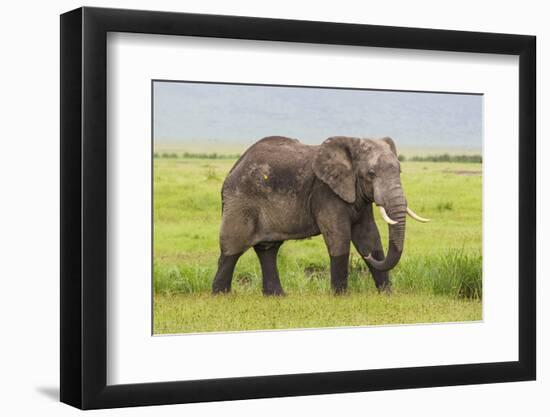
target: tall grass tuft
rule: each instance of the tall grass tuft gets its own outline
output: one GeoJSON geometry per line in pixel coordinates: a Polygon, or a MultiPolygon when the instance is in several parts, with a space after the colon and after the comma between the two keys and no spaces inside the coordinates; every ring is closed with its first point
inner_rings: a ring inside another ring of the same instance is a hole
{"type": "Polygon", "coordinates": [[[421,257],[413,257],[403,260],[393,273],[393,282],[395,287],[407,291],[427,291],[437,295],[445,295],[457,298],[482,299],[482,257],[480,253],[469,253],[464,250],[450,250],[441,254],[421,257]]]}
{"type": "Polygon", "coordinates": [[[166,267],[155,263],[154,268],[154,289],[156,294],[161,294],[168,295],[178,293],[191,293],[204,292],[209,290],[212,277],[216,270],[207,266],[202,266],[198,264],[192,265],[174,265],[166,267]]]}
{"type": "MultiPolygon", "coordinates": [[[[392,284],[395,291],[449,296],[456,299],[482,299],[482,258],[480,253],[466,251],[459,249],[431,255],[415,255],[403,258],[400,263],[391,273],[392,284]]],[[[215,263],[203,264],[197,262],[193,264],[181,264],[177,265],[155,264],[154,271],[154,289],[157,294],[196,293],[209,292],[216,269],[215,263]]],[[[288,292],[303,294],[311,293],[330,294],[330,269],[328,259],[316,262],[309,261],[303,262],[282,256],[279,260],[279,269],[283,288],[288,292]]],[[[258,264],[251,258],[251,262],[238,265],[233,278],[233,288],[240,293],[261,293],[261,272],[258,264]]],[[[363,260],[354,254],[350,257],[349,278],[349,291],[353,293],[367,293],[376,291],[372,278],[363,260]]]]}

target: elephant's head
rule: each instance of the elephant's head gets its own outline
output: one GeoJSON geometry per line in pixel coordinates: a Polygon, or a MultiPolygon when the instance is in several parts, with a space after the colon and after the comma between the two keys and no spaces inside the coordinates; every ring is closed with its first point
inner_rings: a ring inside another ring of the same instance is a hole
{"type": "Polygon", "coordinates": [[[313,169],[317,177],[325,183],[341,198],[349,204],[354,204],[361,200],[367,202],[373,202],[379,207],[382,217],[389,225],[389,237],[388,252],[385,260],[377,260],[368,255],[366,259],[370,266],[380,271],[387,271],[396,266],[400,259],[404,246],[406,214],[421,222],[430,221],[415,214],[408,206],[402,187],[400,179],[400,163],[398,159],[395,144],[391,138],[385,138],[376,140],[347,137],[332,137],[323,142],[313,162],[313,169]]]}

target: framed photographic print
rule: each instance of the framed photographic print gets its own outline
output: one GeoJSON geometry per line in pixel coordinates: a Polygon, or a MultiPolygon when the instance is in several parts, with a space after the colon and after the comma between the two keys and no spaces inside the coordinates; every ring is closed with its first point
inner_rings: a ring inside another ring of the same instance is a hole
{"type": "Polygon", "coordinates": [[[228,16],[91,8],[81,8],[61,15],[61,401],[85,409],[531,380],[536,378],[535,256],[536,239],[535,146],[535,37],[529,36],[228,16]]]}

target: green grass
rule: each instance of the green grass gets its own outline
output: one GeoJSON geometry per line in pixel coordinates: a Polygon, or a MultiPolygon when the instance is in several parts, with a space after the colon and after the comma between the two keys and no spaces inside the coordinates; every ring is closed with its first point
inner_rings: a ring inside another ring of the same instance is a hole
{"type": "Polygon", "coordinates": [[[163,296],[155,296],[154,327],[156,333],[171,333],[217,331],[232,331],[299,328],[311,328],[421,323],[468,321],[479,320],[481,316],[481,303],[472,300],[454,299],[426,294],[394,294],[390,296],[374,294],[353,293],[349,295],[336,297],[326,293],[290,294],[285,297],[264,297],[257,293],[236,293],[214,296],[204,293],[196,294],[177,294],[169,297],[163,296]]]}
{"type": "MultiPolygon", "coordinates": [[[[330,294],[329,259],[322,237],[298,241],[288,241],[282,246],[279,256],[279,268],[283,287],[289,295],[282,299],[261,297],[261,274],[259,264],[253,251],[248,251],[240,259],[235,272],[233,284],[234,293],[228,296],[211,296],[209,292],[219,253],[218,237],[221,214],[220,190],[224,177],[235,161],[230,159],[177,157],[154,159],[154,333],[170,333],[363,325],[374,324],[409,323],[480,320],[482,287],[481,266],[481,164],[449,162],[402,162],[402,180],[409,204],[419,214],[433,219],[430,223],[422,224],[409,220],[407,224],[405,251],[400,263],[392,272],[393,296],[378,295],[364,262],[353,252],[350,262],[349,294],[339,298],[330,294]]],[[[378,220],[383,241],[386,245],[387,227],[378,220]]]]}

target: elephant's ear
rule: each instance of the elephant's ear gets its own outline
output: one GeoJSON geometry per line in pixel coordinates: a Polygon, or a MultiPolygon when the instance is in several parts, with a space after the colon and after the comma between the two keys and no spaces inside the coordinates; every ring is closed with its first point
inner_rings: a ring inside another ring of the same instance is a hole
{"type": "Polygon", "coordinates": [[[340,198],[349,203],[354,203],[356,199],[356,180],[353,168],[352,153],[352,149],[358,140],[354,138],[344,137],[331,137],[323,142],[318,151],[313,161],[312,167],[316,176],[330,187],[340,198]]]}
{"type": "Polygon", "coordinates": [[[389,145],[393,153],[397,156],[397,152],[395,143],[392,138],[388,137],[385,137],[381,139],[381,140],[389,145]]]}

